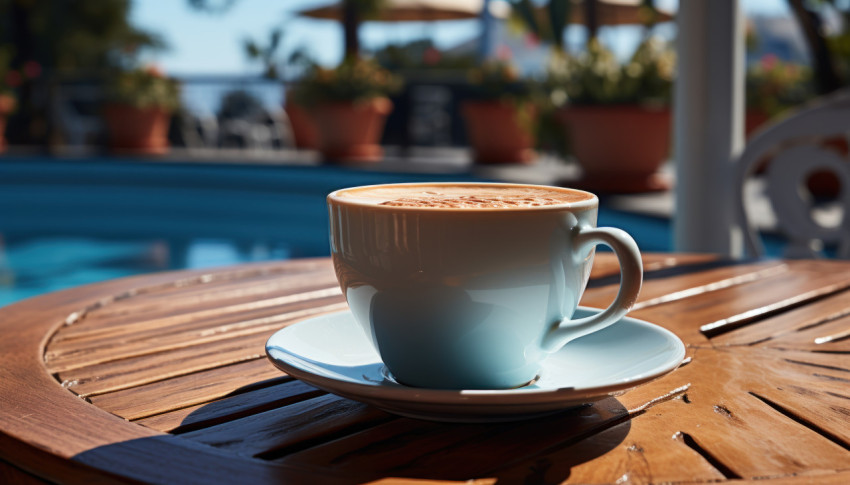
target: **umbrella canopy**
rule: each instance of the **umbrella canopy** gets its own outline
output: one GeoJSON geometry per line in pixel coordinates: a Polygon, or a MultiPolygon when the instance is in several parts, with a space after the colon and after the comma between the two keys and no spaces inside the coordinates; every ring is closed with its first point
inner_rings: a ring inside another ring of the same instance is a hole
{"type": "MultiPolygon", "coordinates": [[[[367,20],[388,21],[430,21],[457,20],[478,18],[484,5],[484,0],[386,0],[383,7],[376,17],[367,20]]],[[[342,1],[333,4],[300,11],[299,15],[312,18],[342,21],[344,16],[342,1]]],[[[505,16],[507,4],[501,2],[491,2],[490,12],[498,16],[505,16]]]]}
{"type": "MultiPolygon", "coordinates": [[[[642,4],[641,0],[596,0],[596,24],[601,25],[623,25],[640,24],[646,22],[646,11],[642,4]]],[[[572,5],[568,22],[574,24],[587,24],[586,15],[587,11],[584,0],[572,0],[572,5]]],[[[674,17],[671,12],[656,8],[657,14],[654,20],[658,22],[672,21],[674,17]]]]}

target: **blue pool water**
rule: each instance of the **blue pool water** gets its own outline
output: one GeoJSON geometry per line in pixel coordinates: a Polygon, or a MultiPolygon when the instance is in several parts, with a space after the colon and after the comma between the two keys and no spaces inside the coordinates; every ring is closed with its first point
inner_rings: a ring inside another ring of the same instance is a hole
{"type": "MultiPolygon", "coordinates": [[[[0,158],[0,306],[43,293],[116,278],[168,270],[215,267],[248,262],[328,255],[325,195],[335,189],[348,186],[398,182],[478,180],[473,174],[459,170],[453,173],[393,173],[333,166],[250,166],[234,164],[156,163],[129,160],[91,159],[62,160],[33,157],[21,159],[0,158]]],[[[643,251],[669,251],[671,246],[670,225],[666,220],[613,211],[602,206],[598,224],[622,228],[632,234],[643,251]]]]}
{"type": "MultiPolygon", "coordinates": [[[[141,240],[116,240],[97,238],[58,236],[45,236],[0,242],[0,306],[44,293],[111,279],[160,271],[190,268],[204,268],[258,261],[287,259],[293,257],[328,256],[327,247],[321,246],[307,252],[302,248],[296,251],[284,243],[257,241],[252,244],[218,239],[199,239],[186,243],[159,239],[141,240]]],[[[643,251],[670,251],[670,231],[668,221],[607,210],[600,212],[600,224],[623,228],[634,236],[643,251]]]]}

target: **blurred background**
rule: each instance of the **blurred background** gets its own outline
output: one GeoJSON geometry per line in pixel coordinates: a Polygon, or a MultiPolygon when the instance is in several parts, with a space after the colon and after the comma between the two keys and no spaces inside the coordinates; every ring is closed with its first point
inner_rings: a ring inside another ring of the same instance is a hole
{"type": "MultiPolygon", "coordinates": [[[[676,0],[417,0],[273,1],[263,0],[0,0],[0,306],[47,291],[133,274],[276,259],[329,255],[324,195],[340,187],[406,181],[503,181],[574,186],[601,194],[600,224],[620,226],[633,234],[643,251],[672,251],[673,171],[670,162],[672,89],[676,78],[676,0]]],[[[746,21],[746,133],[816,97],[838,90],[850,79],[850,0],[740,0],[746,21]]],[[[771,252],[771,222],[769,213],[763,225],[771,252]]],[[[828,178],[821,189],[828,196],[836,190],[828,178]]]]}

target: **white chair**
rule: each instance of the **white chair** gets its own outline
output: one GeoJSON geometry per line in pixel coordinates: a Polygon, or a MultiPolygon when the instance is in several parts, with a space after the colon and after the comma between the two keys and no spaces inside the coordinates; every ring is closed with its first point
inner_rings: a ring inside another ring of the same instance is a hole
{"type": "Polygon", "coordinates": [[[746,251],[757,257],[764,253],[764,247],[756,229],[752,212],[745,205],[745,187],[764,160],[769,161],[763,176],[765,188],[764,195],[771,205],[776,221],[776,228],[789,240],[785,250],[785,257],[807,258],[820,256],[820,250],[823,245],[835,247],[838,258],[850,258],[850,157],[824,141],[847,137],[850,132],[850,90],[843,90],[810,103],[781,120],[766,127],[753,136],[735,163],[737,186],[734,191],[739,222],[744,230],[746,251]],[[835,175],[840,184],[840,192],[837,199],[827,204],[834,223],[826,225],[818,215],[818,201],[805,186],[812,173],[827,172],[835,175]]]}

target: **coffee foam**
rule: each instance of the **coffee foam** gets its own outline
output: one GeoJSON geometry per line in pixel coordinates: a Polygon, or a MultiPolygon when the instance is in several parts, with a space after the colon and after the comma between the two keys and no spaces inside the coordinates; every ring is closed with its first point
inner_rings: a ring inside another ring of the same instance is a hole
{"type": "Polygon", "coordinates": [[[562,188],[516,185],[434,185],[404,185],[367,187],[342,191],[337,195],[341,198],[376,205],[392,207],[460,209],[502,209],[539,207],[568,204],[591,199],[593,196],[589,193],[562,188]]]}

